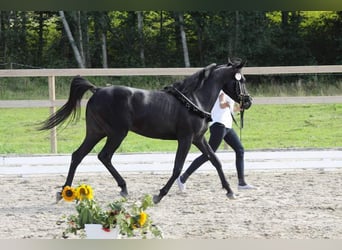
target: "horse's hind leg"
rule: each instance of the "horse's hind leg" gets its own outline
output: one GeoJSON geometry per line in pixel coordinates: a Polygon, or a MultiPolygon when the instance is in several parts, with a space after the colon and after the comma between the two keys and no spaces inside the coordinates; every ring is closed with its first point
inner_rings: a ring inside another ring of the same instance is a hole
{"type": "MultiPolygon", "coordinates": [[[[72,153],[71,161],[68,173],[65,184],[64,183],[63,188],[66,186],[71,186],[75,175],[76,169],[83,159],[92,149],[103,137],[104,136],[97,135],[99,136],[95,136],[94,134],[91,135],[87,134],[84,140],[78,149],[72,153]]],[[[62,198],[60,192],[58,192],[56,197],[57,201],[57,202],[62,198]]]]}
{"type": "Polygon", "coordinates": [[[119,147],[122,141],[126,136],[128,132],[126,132],[119,134],[114,135],[116,136],[107,137],[107,140],[105,145],[101,151],[98,156],[99,160],[103,163],[114,178],[121,189],[121,193],[120,191],[121,196],[126,197],[128,194],[126,183],[124,179],[122,177],[114,167],[111,162],[112,157],[117,148],[119,147]]]}

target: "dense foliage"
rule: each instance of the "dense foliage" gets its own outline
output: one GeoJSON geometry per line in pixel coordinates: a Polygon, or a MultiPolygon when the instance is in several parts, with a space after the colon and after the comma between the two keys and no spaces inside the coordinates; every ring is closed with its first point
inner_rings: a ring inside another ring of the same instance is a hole
{"type": "Polygon", "coordinates": [[[181,67],[186,66],[199,67],[214,62],[225,62],[228,56],[246,58],[249,62],[248,66],[299,65],[315,65],[342,64],[342,11],[317,12],[303,11],[221,11],[217,12],[197,11],[190,11],[182,13],[170,11],[107,11],[103,12],[87,11],[67,11],[63,12],[43,11],[0,11],[0,68],[28,68],[32,67],[47,68],[103,67],[181,67]],[[66,31],[70,27],[70,34],[66,31]],[[65,22],[61,16],[65,16],[65,22]]]}

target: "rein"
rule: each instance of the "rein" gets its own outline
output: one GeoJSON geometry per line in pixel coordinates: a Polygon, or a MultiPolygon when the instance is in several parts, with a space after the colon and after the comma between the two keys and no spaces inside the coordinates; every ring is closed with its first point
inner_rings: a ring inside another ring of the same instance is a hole
{"type": "Polygon", "coordinates": [[[240,111],[240,127],[238,124],[233,114],[231,113],[232,118],[235,125],[239,128],[240,132],[240,141],[242,141],[242,131],[244,124],[244,119],[243,121],[244,114],[244,110],[240,111]]]}
{"type": "Polygon", "coordinates": [[[199,107],[183,94],[183,93],[173,86],[169,86],[164,88],[164,91],[171,94],[177,98],[178,100],[182,102],[188,110],[193,112],[202,118],[204,118],[209,122],[212,120],[211,115],[212,114],[203,110],[199,107]]]}

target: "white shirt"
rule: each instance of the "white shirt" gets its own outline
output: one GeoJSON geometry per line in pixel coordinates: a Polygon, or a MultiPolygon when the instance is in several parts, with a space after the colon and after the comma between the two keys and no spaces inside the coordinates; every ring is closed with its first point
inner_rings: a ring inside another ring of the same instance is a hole
{"type": "Polygon", "coordinates": [[[225,102],[229,102],[229,107],[221,108],[220,104],[219,97],[217,99],[211,112],[212,117],[212,121],[210,125],[214,124],[216,122],[223,124],[226,128],[232,128],[232,124],[233,120],[232,118],[232,114],[234,114],[234,109],[235,101],[232,99],[222,91],[220,91],[219,96],[223,93],[225,102]]]}

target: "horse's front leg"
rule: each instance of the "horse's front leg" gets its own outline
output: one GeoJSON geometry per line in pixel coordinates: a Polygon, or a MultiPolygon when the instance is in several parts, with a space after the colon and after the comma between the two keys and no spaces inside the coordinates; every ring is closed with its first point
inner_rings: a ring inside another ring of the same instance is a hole
{"type": "Polygon", "coordinates": [[[199,140],[194,142],[194,145],[198,147],[198,148],[203,154],[207,156],[209,160],[213,165],[216,169],[217,171],[222,184],[222,187],[227,190],[227,194],[226,194],[229,199],[234,199],[236,198],[234,193],[230,187],[229,183],[228,182],[225,177],[220,160],[218,158],[215,153],[207,142],[204,136],[199,140]]]}
{"type": "Polygon", "coordinates": [[[179,176],[180,175],[187,155],[191,146],[192,140],[191,136],[177,141],[178,142],[178,146],[175,159],[174,166],[172,174],[170,178],[166,184],[160,191],[159,195],[154,195],[153,200],[155,204],[160,202],[163,197],[167,194],[175,181],[179,176]]]}

